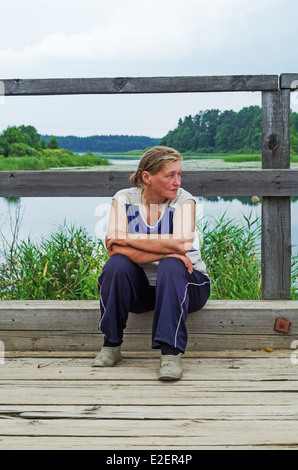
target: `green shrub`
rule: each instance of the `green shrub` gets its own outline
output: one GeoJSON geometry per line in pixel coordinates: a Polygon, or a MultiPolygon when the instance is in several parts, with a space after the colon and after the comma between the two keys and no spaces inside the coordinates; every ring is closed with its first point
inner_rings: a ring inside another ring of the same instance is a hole
{"type": "Polygon", "coordinates": [[[12,143],[11,145],[10,143],[10,148],[9,153],[10,157],[18,157],[31,156],[38,157],[40,156],[39,152],[35,149],[24,143],[12,143]]]}

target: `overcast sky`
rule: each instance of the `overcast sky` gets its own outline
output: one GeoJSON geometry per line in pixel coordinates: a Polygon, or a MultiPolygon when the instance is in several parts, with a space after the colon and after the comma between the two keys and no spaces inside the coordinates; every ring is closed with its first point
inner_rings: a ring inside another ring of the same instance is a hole
{"type": "MultiPolygon", "coordinates": [[[[53,0],[0,0],[1,10],[0,49],[0,78],[43,78],[196,75],[272,74],[298,72],[296,41],[298,10],[298,0],[53,0]]],[[[0,132],[9,125],[34,125],[41,134],[69,135],[119,134],[142,135],[161,137],[176,126],[179,118],[211,108],[240,110],[243,106],[261,104],[260,93],[222,93],[216,94],[135,95],[106,95],[39,97],[7,97],[1,100],[0,132]]]]}

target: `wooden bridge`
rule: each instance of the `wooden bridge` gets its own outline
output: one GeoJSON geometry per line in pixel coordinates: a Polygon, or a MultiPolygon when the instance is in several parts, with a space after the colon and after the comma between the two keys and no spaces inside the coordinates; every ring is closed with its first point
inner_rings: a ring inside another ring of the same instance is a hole
{"type": "MultiPolygon", "coordinates": [[[[6,96],[81,94],[231,92],[249,91],[262,93],[263,124],[262,139],[262,170],[184,171],[183,187],[197,196],[262,196],[262,301],[209,301],[203,312],[188,316],[189,345],[184,360],[184,378],[177,384],[162,384],[157,381],[158,357],[150,348],[151,312],[138,316],[131,315],[126,333],[123,361],[113,369],[95,370],[91,368],[91,360],[101,346],[101,338],[97,331],[99,302],[77,302],[1,301],[0,306],[0,368],[0,449],[48,448],[57,449],[177,449],[190,451],[196,449],[274,448],[281,449],[298,448],[297,428],[298,390],[296,349],[298,302],[290,300],[291,278],[291,196],[298,196],[298,171],[290,170],[290,93],[296,93],[298,74],[203,77],[167,77],[17,80],[2,80],[6,96]]],[[[118,190],[128,186],[128,174],[124,172],[14,171],[0,173],[0,196],[38,197],[111,196],[118,190]]]]}

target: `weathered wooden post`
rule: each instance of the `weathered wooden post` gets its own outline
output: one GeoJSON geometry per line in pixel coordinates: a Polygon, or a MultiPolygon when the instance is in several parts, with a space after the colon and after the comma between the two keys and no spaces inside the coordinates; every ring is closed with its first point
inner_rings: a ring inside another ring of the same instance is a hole
{"type": "MultiPolygon", "coordinates": [[[[262,293],[263,299],[290,299],[291,293],[291,200],[290,196],[278,197],[267,197],[263,198],[262,209],[262,293]]],[[[262,91],[263,120],[262,153],[262,169],[290,169],[290,89],[274,91],[262,91]]]]}

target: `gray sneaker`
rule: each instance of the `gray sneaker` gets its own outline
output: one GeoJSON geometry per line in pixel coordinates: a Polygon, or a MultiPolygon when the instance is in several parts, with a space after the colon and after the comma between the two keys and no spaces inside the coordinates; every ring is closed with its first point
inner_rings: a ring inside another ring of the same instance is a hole
{"type": "Polygon", "coordinates": [[[103,347],[100,352],[95,359],[92,364],[92,367],[113,367],[116,363],[121,361],[122,359],[122,355],[120,351],[121,347],[122,346],[117,346],[119,347],[103,347]]]}
{"type": "Polygon", "coordinates": [[[182,354],[181,353],[177,355],[161,355],[160,361],[159,380],[166,381],[179,380],[182,378],[182,374],[181,359],[182,354]]]}

